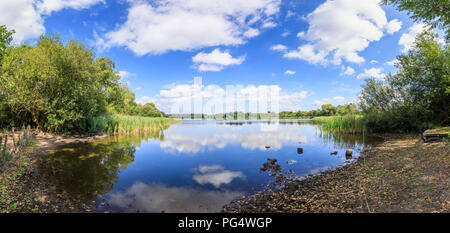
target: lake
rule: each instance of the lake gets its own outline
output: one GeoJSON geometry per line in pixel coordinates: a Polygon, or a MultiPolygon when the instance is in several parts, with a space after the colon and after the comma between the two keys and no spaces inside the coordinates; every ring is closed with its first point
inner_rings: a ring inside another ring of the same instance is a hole
{"type": "Polygon", "coordinates": [[[356,135],[336,135],[321,133],[320,128],[310,120],[261,120],[227,121],[205,120],[185,120],[171,126],[166,130],[145,135],[121,136],[113,136],[87,143],[70,144],[63,147],[47,156],[40,166],[40,173],[44,175],[47,181],[56,187],[57,192],[65,192],[75,199],[83,203],[95,203],[95,212],[220,212],[224,205],[237,198],[263,190],[271,180],[269,174],[259,170],[269,158],[276,158],[282,169],[291,170],[300,177],[343,166],[358,157],[364,147],[370,147],[382,141],[378,138],[356,135]],[[345,149],[353,149],[353,156],[347,159],[345,155],[345,149]]]}

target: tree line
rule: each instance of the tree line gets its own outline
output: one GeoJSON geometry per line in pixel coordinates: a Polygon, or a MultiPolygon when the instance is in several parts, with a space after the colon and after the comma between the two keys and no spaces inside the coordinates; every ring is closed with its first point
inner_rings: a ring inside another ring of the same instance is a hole
{"type": "Polygon", "coordinates": [[[450,124],[449,112],[450,94],[450,54],[449,50],[450,32],[450,5],[448,0],[386,0],[382,2],[395,6],[398,10],[405,11],[417,22],[425,22],[430,28],[417,36],[413,48],[406,53],[398,56],[396,66],[397,70],[394,74],[387,74],[383,80],[371,79],[366,79],[360,95],[360,107],[364,116],[367,128],[374,132],[422,132],[426,129],[441,126],[446,126],[450,124]],[[430,30],[436,28],[441,29],[444,33],[445,41],[439,41],[438,35],[430,30]]]}
{"type": "Polygon", "coordinates": [[[115,64],[110,58],[102,57],[96,57],[92,49],[75,40],[71,40],[64,43],[58,35],[42,35],[34,46],[25,44],[17,45],[11,45],[14,30],[9,30],[4,26],[0,26],[0,128],[6,128],[13,126],[31,125],[41,130],[49,132],[88,132],[90,119],[103,115],[114,114],[121,114],[151,117],[161,117],[165,115],[157,109],[153,103],[148,103],[143,105],[135,103],[135,95],[124,83],[120,82],[120,77],[115,69],[115,64]]]}

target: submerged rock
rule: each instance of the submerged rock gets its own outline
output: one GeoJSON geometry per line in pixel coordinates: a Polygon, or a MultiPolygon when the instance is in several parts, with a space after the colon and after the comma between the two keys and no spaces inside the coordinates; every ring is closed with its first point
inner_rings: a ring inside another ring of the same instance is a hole
{"type": "Polygon", "coordinates": [[[335,152],[331,152],[330,155],[337,155],[338,151],[333,151],[335,152]]]}

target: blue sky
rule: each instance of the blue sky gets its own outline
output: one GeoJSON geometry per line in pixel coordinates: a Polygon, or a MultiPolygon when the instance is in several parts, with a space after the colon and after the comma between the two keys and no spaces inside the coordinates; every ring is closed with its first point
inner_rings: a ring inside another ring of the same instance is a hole
{"type": "Polygon", "coordinates": [[[66,40],[74,38],[93,48],[97,56],[104,56],[112,58],[123,79],[136,94],[137,102],[142,103],[151,101],[166,112],[170,112],[170,104],[179,100],[193,85],[194,77],[202,77],[202,85],[209,88],[206,94],[213,96],[222,93],[227,85],[241,85],[245,89],[258,89],[265,86],[277,86],[282,96],[281,110],[308,110],[318,108],[322,103],[341,104],[355,102],[365,78],[372,77],[379,78],[395,69],[392,63],[396,56],[408,50],[415,35],[423,29],[423,25],[415,23],[403,12],[399,12],[389,6],[378,6],[378,0],[346,0],[324,1],[290,0],[167,0],[163,1],[123,0],[114,1],[98,0],[17,0],[0,2],[0,23],[16,30],[15,42],[34,43],[41,33],[58,33],[66,40]]]}

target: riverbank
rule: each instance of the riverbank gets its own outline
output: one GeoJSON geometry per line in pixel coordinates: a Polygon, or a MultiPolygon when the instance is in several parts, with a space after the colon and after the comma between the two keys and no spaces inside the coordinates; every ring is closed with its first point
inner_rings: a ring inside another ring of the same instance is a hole
{"type": "Polygon", "coordinates": [[[44,133],[34,133],[34,137],[32,143],[24,151],[17,155],[10,161],[0,166],[0,213],[16,212],[23,213],[38,212],[42,213],[67,212],[91,212],[91,206],[84,203],[79,203],[75,200],[71,199],[66,193],[55,193],[55,187],[49,186],[38,172],[38,165],[40,160],[45,156],[54,151],[59,147],[71,143],[81,143],[107,137],[106,133],[88,137],[80,136],[70,136],[56,135],[44,133]]]}
{"type": "Polygon", "coordinates": [[[385,142],[378,146],[368,151],[355,162],[346,166],[298,181],[292,181],[280,190],[263,192],[234,202],[224,208],[224,212],[238,213],[283,212],[305,212],[309,213],[338,212],[356,213],[381,212],[450,212],[450,152],[450,144],[448,140],[442,142],[424,143],[419,137],[411,136],[383,135],[385,142]]]}

